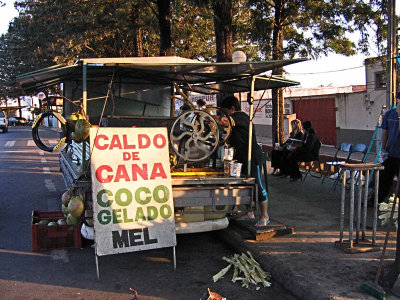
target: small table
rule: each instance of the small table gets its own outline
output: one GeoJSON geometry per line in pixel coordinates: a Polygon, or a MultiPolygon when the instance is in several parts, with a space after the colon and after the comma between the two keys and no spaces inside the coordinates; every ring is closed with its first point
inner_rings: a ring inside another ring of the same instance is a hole
{"type": "Polygon", "coordinates": [[[384,169],[380,164],[364,163],[358,164],[341,164],[340,167],[343,171],[341,201],[340,224],[340,240],[335,243],[335,245],[341,248],[346,252],[350,253],[354,253],[370,251],[377,251],[380,249],[376,245],[376,234],[377,222],[378,200],[379,178],[379,171],[384,169]],[[375,171],[375,189],[373,212],[373,222],[372,243],[366,240],[366,236],[367,204],[368,199],[369,175],[371,170],[375,171]],[[346,186],[347,171],[351,171],[350,196],[349,227],[349,241],[344,241],[343,237],[345,208],[346,186]],[[354,247],[353,239],[354,205],[355,184],[358,180],[358,195],[356,235],[355,243],[357,244],[357,248],[354,247]],[[365,172],[364,192],[362,230],[361,227],[361,208],[362,204],[361,200],[362,196],[362,190],[361,185],[363,172],[365,172]],[[360,240],[360,228],[362,231],[362,235],[360,240]],[[356,173],[358,174],[356,179],[356,173]]]}

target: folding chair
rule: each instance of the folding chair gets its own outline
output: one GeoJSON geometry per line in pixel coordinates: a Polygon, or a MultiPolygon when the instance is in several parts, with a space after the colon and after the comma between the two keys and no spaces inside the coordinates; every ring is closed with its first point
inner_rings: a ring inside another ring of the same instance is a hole
{"type": "MultiPolygon", "coordinates": [[[[320,159],[319,155],[319,151],[318,149],[318,158],[312,161],[303,161],[305,165],[305,170],[306,170],[304,178],[302,178],[302,180],[304,183],[309,173],[312,177],[316,177],[321,178],[322,176],[322,172],[320,159]],[[312,170],[316,170],[319,174],[318,176],[312,174],[311,172],[312,170]],[[317,164],[319,165],[316,165],[317,164]]],[[[322,145],[322,144],[319,140],[319,148],[320,149],[322,145]]]]}
{"type": "Polygon", "coordinates": [[[304,162],[305,166],[305,170],[306,170],[304,178],[301,180],[304,182],[309,174],[313,177],[321,178],[322,176],[321,164],[319,156],[318,157],[316,160],[310,161],[306,161],[304,162]],[[314,175],[310,172],[313,170],[320,174],[318,175],[314,175]]]}
{"type": "MultiPolygon", "coordinates": [[[[354,157],[352,156],[356,153],[360,153],[363,154],[362,159],[361,157],[360,162],[364,162],[364,159],[368,150],[368,149],[367,145],[363,144],[354,144],[352,147],[348,162],[350,162],[350,157],[354,157]]],[[[335,188],[341,176],[342,170],[341,170],[338,175],[337,179],[335,180],[334,187],[335,188]]],[[[358,182],[359,172],[357,172],[355,176],[356,176],[356,182],[358,182]]]]}
{"type": "MultiPolygon", "coordinates": [[[[326,165],[330,166],[330,168],[334,167],[334,170],[337,170],[336,166],[338,166],[345,163],[348,163],[351,155],[352,148],[352,144],[348,143],[341,143],[337,149],[333,159],[332,161],[326,162],[326,165]],[[345,159],[342,159],[343,156],[345,156],[345,159]]],[[[325,174],[321,183],[322,184],[327,176],[329,174],[325,174]]],[[[337,172],[340,173],[340,171],[337,172]]],[[[340,176],[340,174],[337,175],[340,176]]]]}
{"type": "Polygon", "coordinates": [[[355,144],[354,146],[353,144],[352,150],[352,154],[355,153],[362,153],[363,155],[361,161],[362,162],[364,162],[364,159],[367,153],[368,149],[367,145],[363,144],[355,144]]]}

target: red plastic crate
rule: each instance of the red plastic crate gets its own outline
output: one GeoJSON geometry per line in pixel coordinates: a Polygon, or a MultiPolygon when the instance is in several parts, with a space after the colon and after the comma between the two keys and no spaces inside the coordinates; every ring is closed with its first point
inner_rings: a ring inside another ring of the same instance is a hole
{"type": "Polygon", "coordinates": [[[65,217],[62,211],[51,211],[47,212],[35,210],[32,213],[32,251],[43,250],[57,249],[78,248],[82,248],[82,239],[80,230],[82,225],[72,226],[74,225],[59,225],[55,226],[39,225],[34,224],[42,220],[56,221],[59,219],[65,217]]]}

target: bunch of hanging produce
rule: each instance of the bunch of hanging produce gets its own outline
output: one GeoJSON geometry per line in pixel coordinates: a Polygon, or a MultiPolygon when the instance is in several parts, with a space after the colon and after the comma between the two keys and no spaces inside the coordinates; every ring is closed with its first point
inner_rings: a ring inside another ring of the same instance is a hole
{"type": "Polygon", "coordinates": [[[240,281],[242,282],[242,287],[250,288],[251,285],[254,285],[256,290],[260,288],[259,284],[265,287],[270,287],[272,282],[269,282],[271,276],[268,272],[264,271],[258,262],[254,258],[249,251],[247,251],[248,257],[244,252],[240,255],[236,254],[232,257],[223,257],[223,260],[227,261],[229,265],[221,270],[220,272],[213,276],[213,281],[216,282],[226,274],[233,266],[233,273],[232,280],[233,282],[240,281]]]}
{"type": "MultiPolygon", "coordinates": [[[[390,198],[389,196],[388,202],[383,202],[379,204],[379,210],[380,214],[379,214],[378,218],[382,220],[381,222],[382,226],[387,224],[390,220],[390,216],[394,201],[394,196],[393,194],[390,198]]],[[[398,225],[398,208],[399,202],[397,201],[395,210],[394,211],[393,219],[397,231],[398,225]]]]}
{"type": "Polygon", "coordinates": [[[75,190],[73,188],[72,190],[68,190],[62,194],[62,211],[66,217],[66,223],[69,225],[77,225],[80,223],[80,219],[84,211],[84,202],[80,196],[76,194],[75,190]]]}
{"type": "Polygon", "coordinates": [[[89,137],[89,133],[91,125],[82,114],[76,113],[72,113],[71,115],[67,117],[67,125],[71,133],[71,137],[75,142],[80,143],[82,142],[89,137]]]}

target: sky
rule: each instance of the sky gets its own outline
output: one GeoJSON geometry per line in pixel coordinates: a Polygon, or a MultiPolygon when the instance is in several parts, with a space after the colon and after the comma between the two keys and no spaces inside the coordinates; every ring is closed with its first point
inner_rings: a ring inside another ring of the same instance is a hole
{"type": "MultiPolygon", "coordinates": [[[[362,85],[366,84],[365,71],[363,64],[364,61],[367,57],[363,55],[357,55],[350,57],[331,53],[327,57],[323,57],[317,60],[313,60],[299,63],[285,67],[287,78],[293,80],[300,82],[301,87],[308,88],[323,86],[335,86],[362,85]]],[[[7,32],[9,22],[18,14],[13,5],[14,0],[1,0],[7,4],[3,7],[0,7],[0,34],[7,32]]],[[[398,15],[400,11],[399,4],[396,8],[396,14],[398,15]]],[[[376,56],[375,52],[370,54],[372,57],[376,56]]]]}

